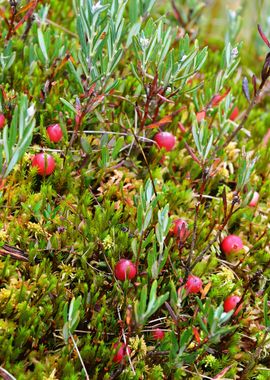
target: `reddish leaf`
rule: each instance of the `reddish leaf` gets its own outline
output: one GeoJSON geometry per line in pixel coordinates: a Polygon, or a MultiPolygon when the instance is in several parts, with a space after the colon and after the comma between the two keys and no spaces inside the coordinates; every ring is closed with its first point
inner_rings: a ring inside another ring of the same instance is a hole
{"type": "Polygon", "coordinates": [[[230,370],[232,366],[231,365],[229,366],[224,368],[220,373],[216,375],[213,379],[218,380],[218,379],[222,379],[226,373],[230,370]]]}
{"type": "Polygon", "coordinates": [[[261,76],[263,84],[268,78],[270,74],[270,53],[268,53],[265,59],[265,60],[262,71],[261,72],[261,76]]]}
{"type": "Polygon", "coordinates": [[[201,299],[207,298],[206,297],[206,296],[210,289],[212,284],[210,281],[203,289],[201,292],[201,299]]]}
{"type": "Polygon", "coordinates": [[[34,0],[32,1],[31,1],[26,5],[23,7],[17,12],[16,11],[16,16],[17,16],[22,13],[26,12],[28,10],[34,5],[36,1],[34,0]]]}
{"type": "Polygon", "coordinates": [[[168,99],[160,94],[157,94],[157,96],[165,102],[169,103],[174,104],[174,101],[173,101],[169,99],[168,99]]]}
{"type": "Polygon", "coordinates": [[[256,77],[253,73],[252,80],[253,87],[254,93],[254,97],[256,95],[257,91],[257,81],[256,83],[257,79],[256,77]]]}
{"type": "Polygon", "coordinates": [[[191,147],[185,142],[185,144],[184,142],[186,148],[190,155],[193,159],[193,160],[199,164],[201,166],[202,166],[200,161],[199,160],[196,156],[191,147]]]}
{"type": "Polygon", "coordinates": [[[263,145],[265,145],[266,146],[270,140],[270,129],[268,129],[268,130],[264,137],[263,138],[263,145]]]}
{"type": "Polygon", "coordinates": [[[0,8],[0,17],[2,17],[7,25],[9,26],[9,23],[6,17],[5,18],[5,14],[2,8],[0,8]]]}
{"type": "Polygon", "coordinates": [[[185,133],[186,131],[185,127],[184,126],[181,122],[178,122],[178,126],[181,132],[185,133]]]}
{"type": "Polygon", "coordinates": [[[230,91],[230,87],[223,95],[219,94],[214,95],[211,100],[210,103],[212,106],[216,106],[227,96],[230,91]]]}
{"type": "Polygon", "coordinates": [[[178,115],[182,110],[186,108],[186,106],[182,106],[181,108],[176,110],[177,111],[172,112],[172,114],[164,116],[160,121],[153,123],[145,127],[145,128],[150,129],[157,128],[165,125],[171,122],[172,122],[174,116],[178,115]]]}
{"type": "Polygon", "coordinates": [[[200,111],[196,114],[197,121],[200,122],[205,119],[206,115],[206,111],[204,110],[200,111]]]}
{"type": "Polygon", "coordinates": [[[239,114],[239,110],[237,106],[235,107],[234,107],[229,117],[230,120],[233,121],[237,118],[239,114]]]}
{"type": "Polygon", "coordinates": [[[198,329],[195,327],[192,328],[194,336],[198,344],[199,343],[200,345],[201,341],[200,336],[198,329]]]}
{"type": "Polygon", "coordinates": [[[167,115],[164,117],[159,121],[151,124],[145,127],[145,128],[150,129],[157,128],[165,125],[171,122],[172,122],[172,115],[167,115]]]}
{"type": "Polygon", "coordinates": [[[28,262],[28,257],[27,253],[22,250],[15,247],[5,244],[1,247],[0,251],[0,255],[3,256],[9,256],[14,259],[17,260],[24,261],[28,262]]]}
{"type": "Polygon", "coordinates": [[[270,48],[270,43],[268,39],[263,32],[260,25],[259,24],[257,25],[259,33],[262,39],[266,45],[270,48]]]}
{"type": "Polygon", "coordinates": [[[39,0],[36,0],[34,1],[32,6],[24,16],[18,23],[14,29],[15,32],[24,22],[25,22],[31,17],[35,9],[38,4],[39,0]]]}

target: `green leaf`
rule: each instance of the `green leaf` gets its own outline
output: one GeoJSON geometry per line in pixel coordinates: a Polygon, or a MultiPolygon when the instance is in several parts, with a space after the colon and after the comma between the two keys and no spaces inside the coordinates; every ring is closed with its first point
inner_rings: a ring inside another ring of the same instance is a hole
{"type": "Polygon", "coordinates": [[[179,351],[178,355],[181,356],[184,352],[186,348],[189,343],[192,336],[192,332],[191,328],[186,328],[188,329],[184,330],[180,337],[179,351]]]}
{"type": "MultiPolygon", "coordinates": [[[[137,36],[140,30],[141,26],[141,22],[139,20],[137,23],[133,24],[129,31],[126,43],[126,47],[128,48],[131,44],[134,36],[137,36]]],[[[134,1],[133,3],[135,3],[134,1]]]]}
{"type": "Polygon", "coordinates": [[[84,138],[81,138],[80,140],[81,146],[84,152],[88,154],[90,154],[92,152],[92,148],[88,141],[84,138]]]}
{"type": "Polygon", "coordinates": [[[60,101],[71,111],[75,114],[77,114],[77,112],[73,105],[66,100],[60,97],[60,101]]]}
{"type": "Polygon", "coordinates": [[[68,68],[70,73],[73,77],[79,88],[82,94],[83,92],[84,94],[84,88],[82,84],[81,80],[72,62],[69,59],[68,64],[68,68]]]}
{"type": "Polygon", "coordinates": [[[27,133],[22,140],[13,154],[12,158],[11,159],[8,164],[7,168],[5,171],[5,177],[8,176],[8,175],[17,163],[22,157],[31,143],[33,132],[34,126],[34,122],[30,128],[29,126],[27,133]]]}
{"type": "Polygon", "coordinates": [[[265,294],[263,302],[264,319],[264,321],[266,328],[270,327],[269,313],[268,302],[268,294],[265,294]]]}
{"type": "Polygon", "coordinates": [[[141,291],[139,306],[138,311],[139,311],[139,315],[142,316],[143,316],[146,310],[147,294],[147,285],[144,285],[141,291]]]}
{"type": "Polygon", "coordinates": [[[209,333],[209,332],[205,323],[204,323],[200,314],[198,314],[197,317],[199,323],[201,328],[205,333],[208,337],[209,333]]]}
{"type": "Polygon", "coordinates": [[[140,204],[137,209],[137,225],[138,229],[142,234],[143,228],[143,206],[140,204]]]}
{"type": "Polygon", "coordinates": [[[123,146],[124,142],[124,138],[123,137],[119,137],[121,138],[118,138],[114,147],[112,151],[112,158],[115,160],[117,157],[120,151],[123,146]]]}
{"type": "Polygon", "coordinates": [[[43,33],[41,29],[39,27],[37,31],[38,37],[39,45],[42,52],[44,58],[47,63],[49,59],[48,57],[47,50],[44,39],[43,33]]]}
{"type": "Polygon", "coordinates": [[[151,205],[147,210],[145,214],[143,226],[143,230],[145,231],[148,227],[151,221],[153,212],[151,205]]]}

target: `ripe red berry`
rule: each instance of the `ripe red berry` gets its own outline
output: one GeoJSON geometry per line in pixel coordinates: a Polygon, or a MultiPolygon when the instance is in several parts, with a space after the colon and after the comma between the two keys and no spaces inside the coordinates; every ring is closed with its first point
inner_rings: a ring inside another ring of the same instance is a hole
{"type": "Polygon", "coordinates": [[[154,139],[160,148],[165,148],[167,152],[168,151],[171,151],[174,147],[176,143],[176,139],[174,135],[169,132],[160,132],[155,135],[154,139]]]}
{"type": "Polygon", "coordinates": [[[6,121],[5,117],[1,112],[0,117],[0,129],[4,128],[6,121]]]}
{"type": "Polygon", "coordinates": [[[259,194],[256,190],[253,194],[253,196],[249,204],[250,207],[255,207],[257,205],[259,198],[259,194]]]}
{"type": "Polygon", "coordinates": [[[125,281],[125,279],[133,279],[136,275],[137,272],[136,269],[135,265],[129,260],[125,259],[120,259],[118,263],[116,264],[115,269],[115,275],[118,280],[125,281]]]}
{"type": "Polygon", "coordinates": [[[122,343],[118,342],[120,343],[115,343],[113,347],[115,351],[116,350],[117,350],[115,356],[114,354],[113,361],[116,363],[120,363],[124,361],[128,353],[129,355],[130,353],[130,348],[123,343],[122,343]]]}
{"type": "Polygon", "coordinates": [[[38,153],[40,154],[36,154],[32,159],[32,165],[33,167],[37,167],[38,171],[38,174],[43,175],[49,175],[54,171],[55,167],[55,163],[54,159],[51,155],[42,153],[38,153]]]}
{"type": "Polygon", "coordinates": [[[221,244],[221,248],[222,252],[226,255],[237,253],[241,250],[243,249],[243,243],[240,237],[239,237],[235,235],[229,235],[222,240],[221,244]]]}
{"type": "Polygon", "coordinates": [[[193,275],[189,275],[185,287],[188,293],[198,293],[202,288],[202,282],[200,278],[193,275]]]}
{"type": "Polygon", "coordinates": [[[49,125],[47,129],[47,133],[51,142],[58,142],[62,139],[63,135],[62,129],[61,128],[59,124],[51,124],[53,125],[49,125]]]}
{"type": "Polygon", "coordinates": [[[155,340],[162,340],[165,336],[165,335],[164,331],[158,328],[156,330],[155,328],[152,332],[152,335],[155,340]]]}
{"type": "MultiPolygon", "coordinates": [[[[223,307],[225,312],[228,312],[234,309],[241,299],[239,296],[230,296],[225,299],[223,307]]],[[[233,315],[237,315],[240,311],[242,307],[242,304],[240,304],[237,309],[233,315]]]]}
{"type": "Polygon", "coordinates": [[[237,118],[239,114],[239,110],[237,106],[235,107],[234,107],[229,117],[230,120],[233,121],[237,118]]]}
{"type": "Polygon", "coordinates": [[[186,221],[180,218],[181,219],[178,219],[173,222],[174,224],[173,234],[181,241],[185,241],[188,236],[189,232],[188,231],[188,225],[186,221]]]}

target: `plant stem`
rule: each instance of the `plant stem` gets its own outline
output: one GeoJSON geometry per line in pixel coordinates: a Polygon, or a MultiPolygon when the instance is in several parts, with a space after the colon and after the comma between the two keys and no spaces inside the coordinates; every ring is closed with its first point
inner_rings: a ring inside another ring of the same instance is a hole
{"type": "Polygon", "coordinates": [[[239,125],[238,126],[226,140],[222,146],[221,147],[221,148],[218,145],[215,150],[215,153],[217,153],[220,149],[224,149],[234,138],[243,127],[245,124],[252,110],[258,102],[262,91],[264,86],[266,82],[266,80],[265,80],[263,81],[262,81],[259,88],[256,92],[251,101],[239,125]]]}
{"type": "Polygon", "coordinates": [[[85,366],[80,353],[75,340],[72,334],[70,332],[70,336],[72,340],[74,346],[77,353],[82,366],[85,373],[86,379],[86,380],[90,380],[90,379],[85,366]]]}
{"type": "MultiPolygon", "coordinates": [[[[134,376],[136,373],[134,367],[131,360],[129,351],[127,348],[126,353],[127,354],[130,366],[131,369],[134,376]]],[[[123,327],[121,327],[123,340],[125,345],[126,345],[127,347],[128,341],[126,338],[125,332],[123,327]]],[[[122,321],[121,315],[120,313],[120,309],[118,305],[117,309],[118,315],[119,320],[122,321]]]]}
{"type": "Polygon", "coordinates": [[[230,211],[228,215],[225,219],[223,223],[215,237],[210,241],[206,247],[201,253],[200,255],[196,257],[194,261],[190,267],[190,272],[194,268],[199,261],[201,261],[204,256],[211,247],[218,239],[221,235],[221,234],[224,229],[230,218],[233,213],[234,203],[232,203],[230,211]]]}

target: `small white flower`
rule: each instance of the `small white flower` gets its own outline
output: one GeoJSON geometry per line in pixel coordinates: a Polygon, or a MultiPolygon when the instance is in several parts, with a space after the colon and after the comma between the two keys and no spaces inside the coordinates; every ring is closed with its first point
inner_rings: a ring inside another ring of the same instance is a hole
{"type": "Polygon", "coordinates": [[[231,10],[230,13],[230,15],[232,19],[236,19],[237,13],[235,11],[231,10]]]}
{"type": "Polygon", "coordinates": [[[98,9],[102,8],[102,5],[100,1],[99,1],[95,4],[94,4],[92,8],[94,14],[98,9]]]}
{"type": "Polygon", "coordinates": [[[31,118],[34,116],[35,112],[35,107],[33,103],[27,110],[27,115],[30,119],[31,118]]]}
{"type": "Polygon", "coordinates": [[[183,55],[181,59],[181,62],[185,61],[185,60],[187,57],[187,55],[183,55]]]}
{"type": "Polygon", "coordinates": [[[232,49],[231,54],[233,59],[235,59],[238,55],[239,51],[238,53],[238,48],[236,47],[232,49]]]}
{"type": "Polygon", "coordinates": [[[146,37],[141,37],[140,39],[140,43],[143,49],[146,49],[148,47],[149,43],[149,39],[145,38],[146,37]]]}

